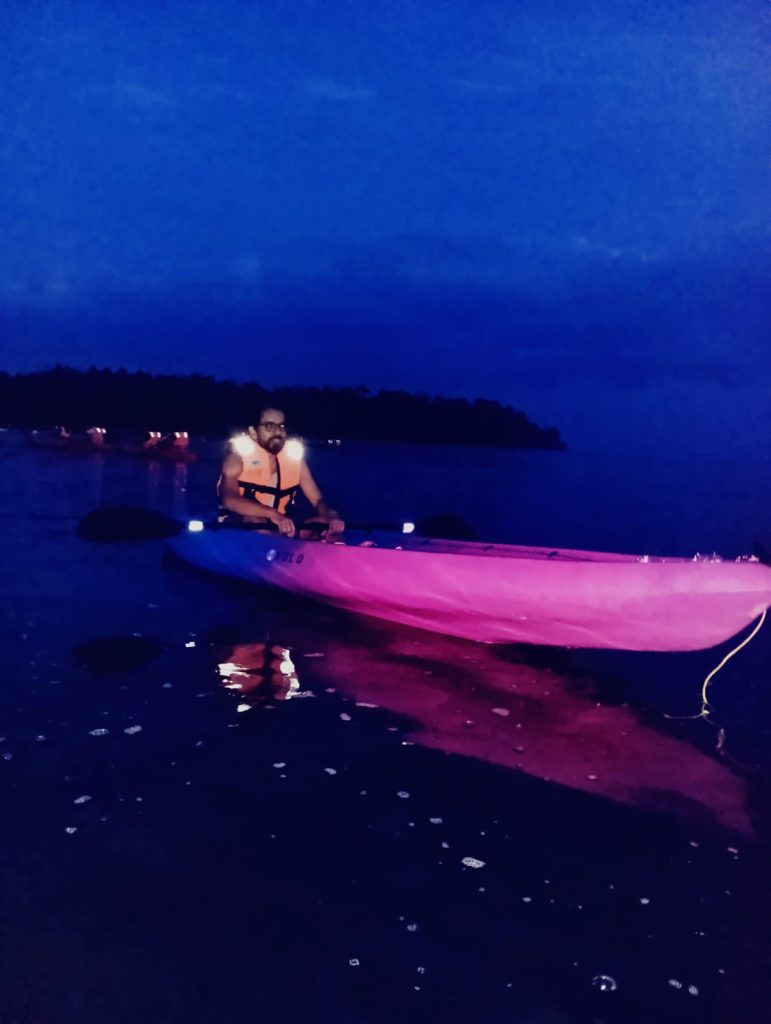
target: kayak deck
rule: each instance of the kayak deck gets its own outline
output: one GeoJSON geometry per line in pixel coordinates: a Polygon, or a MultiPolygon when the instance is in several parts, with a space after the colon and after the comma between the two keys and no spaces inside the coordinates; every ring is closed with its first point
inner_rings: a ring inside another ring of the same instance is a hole
{"type": "Polygon", "coordinates": [[[199,568],[255,583],[266,584],[354,612],[482,642],[660,651],[705,649],[728,639],[755,620],[771,603],[771,569],[751,557],[733,562],[717,559],[651,558],[644,556],[441,540],[379,533],[352,535],[343,544],[301,540],[260,532],[212,529],[179,535],[168,543],[178,556],[199,568]]]}

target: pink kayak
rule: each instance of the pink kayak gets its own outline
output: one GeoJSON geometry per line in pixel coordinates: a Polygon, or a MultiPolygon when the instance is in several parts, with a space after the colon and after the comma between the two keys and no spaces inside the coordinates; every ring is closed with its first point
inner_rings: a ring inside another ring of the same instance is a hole
{"type": "Polygon", "coordinates": [[[199,568],[251,582],[270,585],[350,611],[435,632],[490,643],[520,643],[566,647],[609,648],[644,651],[683,651],[707,648],[727,640],[758,618],[771,603],[771,569],[752,556],[735,560],[666,558],[427,539],[413,536],[377,534],[346,537],[346,544],[288,539],[272,534],[224,529],[185,532],[168,542],[177,556],[199,568]]]}

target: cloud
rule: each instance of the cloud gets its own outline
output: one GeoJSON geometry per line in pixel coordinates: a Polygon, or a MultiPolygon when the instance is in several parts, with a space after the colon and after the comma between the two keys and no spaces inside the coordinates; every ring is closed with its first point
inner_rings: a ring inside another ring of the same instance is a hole
{"type": "Polygon", "coordinates": [[[137,82],[124,79],[117,79],[113,86],[113,92],[128,105],[147,110],[166,108],[174,105],[174,101],[166,94],[156,89],[151,88],[137,82]]]}
{"type": "Polygon", "coordinates": [[[453,84],[463,91],[470,93],[484,95],[491,95],[512,96],[517,94],[519,90],[511,85],[506,85],[485,80],[478,78],[459,78],[453,80],[453,84]]]}
{"type": "Polygon", "coordinates": [[[366,101],[374,98],[374,92],[368,89],[353,87],[325,78],[311,78],[304,81],[304,88],[310,95],[317,98],[335,101],[366,101]]]}

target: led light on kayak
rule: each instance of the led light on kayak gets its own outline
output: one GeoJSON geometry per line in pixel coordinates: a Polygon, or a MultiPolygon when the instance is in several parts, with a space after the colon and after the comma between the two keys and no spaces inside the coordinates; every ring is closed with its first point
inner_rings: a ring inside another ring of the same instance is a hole
{"type": "Polygon", "coordinates": [[[188,532],[195,533],[204,531],[204,522],[197,519],[193,519],[188,522],[187,528],[188,532]]]}
{"type": "Polygon", "coordinates": [[[415,529],[415,523],[407,521],[402,524],[402,534],[412,534],[415,529]]]}
{"type": "Polygon", "coordinates": [[[298,439],[289,439],[285,445],[285,452],[289,458],[299,461],[304,457],[304,446],[298,439]]]}
{"type": "Polygon", "coordinates": [[[255,443],[248,434],[243,433],[234,436],[230,438],[230,444],[232,449],[239,455],[243,457],[247,456],[253,453],[256,447],[255,443]]]}

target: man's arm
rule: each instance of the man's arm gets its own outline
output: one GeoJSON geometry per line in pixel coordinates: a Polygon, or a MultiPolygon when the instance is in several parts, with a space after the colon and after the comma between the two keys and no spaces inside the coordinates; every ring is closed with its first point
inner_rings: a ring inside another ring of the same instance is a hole
{"type": "Polygon", "coordinates": [[[238,480],[243,468],[242,458],[232,451],[226,457],[223,463],[217,490],[220,503],[222,507],[239,515],[252,522],[267,521],[277,526],[280,532],[290,536],[294,534],[294,523],[281,513],[258,502],[241,497],[238,486],[238,480]]]}
{"type": "Polygon", "coordinates": [[[326,502],[307,465],[303,460],[300,477],[300,487],[304,495],[321,518],[329,524],[329,533],[343,532],[345,525],[338,512],[326,502]]]}

